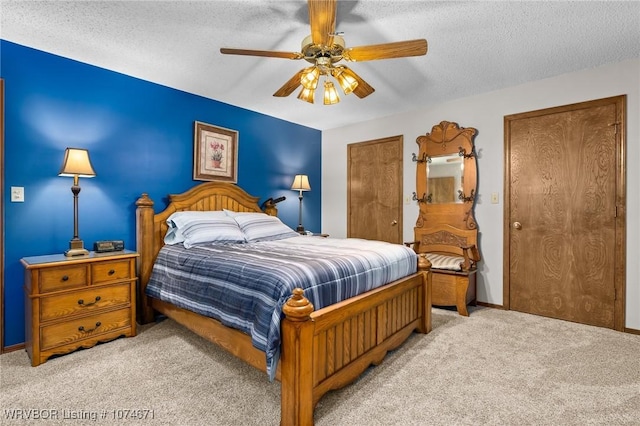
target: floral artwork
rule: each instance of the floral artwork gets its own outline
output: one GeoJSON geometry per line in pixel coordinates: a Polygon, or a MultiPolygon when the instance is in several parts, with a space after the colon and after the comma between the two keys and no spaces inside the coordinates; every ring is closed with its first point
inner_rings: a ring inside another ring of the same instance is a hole
{"type": "Polygon", "coordinates": [[[195,121],[194,133],[194,180],[218,180],[237,183],[237,156],[238,132],[233,130],[218,127],[195,121]]]}
{"type": "Polygon", "coordinates": [[[212,151],[211,157],[212,163],[212,167],[217,169],[221,169],[221,163],[223,158],[224,150],[224,144],[217,141],[210,143],[210,147],[212,151]]]}

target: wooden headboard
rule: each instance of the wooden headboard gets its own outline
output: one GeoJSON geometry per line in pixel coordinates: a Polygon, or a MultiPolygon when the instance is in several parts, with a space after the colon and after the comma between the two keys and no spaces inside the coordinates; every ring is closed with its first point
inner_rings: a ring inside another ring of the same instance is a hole
{"type": "MultiPolygon", "coordinates": [[[[139,321],[142,323],[151,321],[153,313],[147,305],[145,292],[155,260],[164,243],[164,237],[168,228],[166,220],[171,214],[177,211],[212,211],[225,209],[240,212],[263,212],[258,204],[259,197],[253,197],[235,184],[219,182],[207,182],[198,185],[181,194],[169,194],[169,204],[162,212],[154,214],[154,201],[145,193],[136,201],[136,248],[140,256],[138,262],[138,275],[140,282],[138,294],[139,306],[139,321]]],[[[276,215],[277,211],[273,206],[267,210],[267,214],[276,215]]]]}

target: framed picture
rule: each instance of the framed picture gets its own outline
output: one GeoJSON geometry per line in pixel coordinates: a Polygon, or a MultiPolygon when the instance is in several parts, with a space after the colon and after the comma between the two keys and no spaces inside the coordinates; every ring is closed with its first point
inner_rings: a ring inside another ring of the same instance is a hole
{"type": "Polygon", "coordinates": [[[238,135],[236,131],[196,121],[194,123],[194,164],[193,179],[205,181],[224,181],[233,183],[237,182],[238,135]]]}

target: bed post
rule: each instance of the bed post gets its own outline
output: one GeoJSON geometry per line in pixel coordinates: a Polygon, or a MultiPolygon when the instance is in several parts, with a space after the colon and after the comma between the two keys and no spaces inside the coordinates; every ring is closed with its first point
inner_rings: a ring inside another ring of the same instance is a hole
{"type": "Polygon", "coordinates": [[[313,413],[314,409],[313,396],[313,343],[314,325],[310,317],[314,307],[303,295],[303,289],[295,288],[292,296],[283,307],[285,317],[282,321],[282,341],[280,365],[281,369],[281,425],[295,425],[300,426],[313,425],[313,413]]]}
{"type": "Polygon", "coordinates": [[[431,332],[432,328],[432,280],[431,263],[428,259],[425,253],[419,253],[418,256],[418,272],[421,272],[423,276],[423,302],[422,306],[423,314],[421,322],[418,331],[422,333],[427,333],[431,332]]]}
{"type": "Polygon", "coordinates": [[[140,198],[136,201],[136,236],[137,244],[136,249],[140,256],[138,262],[138,268],[139,286],[137,294],[137,302],[138,322],[144,324],[153,321],[154,317],[153,310],[148,304],[145,289],[149,280],[154,259],[153,256],[153,242],[154,228],[153,230],[154,203],[149,197],[147,193],[143,193],[140,198]]]}
{"type": "Polygon", "coordinates": [[[267,200],[264,205],[263,211],[268,215],[277,217],[278,213],[278,211],[275,205],[272,201],[267,200]]]}

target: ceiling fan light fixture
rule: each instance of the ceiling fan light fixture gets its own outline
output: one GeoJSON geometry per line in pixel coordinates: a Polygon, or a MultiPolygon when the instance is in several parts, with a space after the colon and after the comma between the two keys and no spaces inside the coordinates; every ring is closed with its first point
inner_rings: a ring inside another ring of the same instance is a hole
{"type": "Polygon", "coordinates": [[[324,105],[330,105],[338,103],[340,100],[336,89],[333,83],[329,81],[324,81],[324,105]]]}
{"type": "Polygon", "coordinates": [[[305,89],[315,89],[317,86],[320,73],[319,68],[314,66],[309,68],[302,73],[301,79],[301,83],[305,89]]]}
{"type": "Polygon", "coordinates": [[[300,85],[304,88],[297,97],[313,104],[314,92],[318,88],[320,76],[324,76],[325,87],[323,92],[325,105],[337,104],[340,100],[333,83],[326,82],[329,77],[334,77],[346,95],[352,92],[361,99],[373,94],[375,89],[349,68],[343,65],[334,65],[342,61],[358,62],[419,56],[426,55],[428,48],[427,39],[419,39],[377,44],[372,44],[346,48],[343,32],[336,31],[336,17],[338,6],[338,0],[307,0],[311,34],[303,39],[300,52],[247,49],[220,48],[220,52],[224,54],[303,60],[311,64],[295,73],[273,96],[284,97],[291,95],[300,85]]]}
{"type": "Polygon", "coordinates": [[[332,74],[336,79],[346,95],[352,93],[354,89],[358,86],[358,82],[352,76],[345,73],[343,68],[335,68],[332,74]]]}
{"type": "Polygon", "coordinates": [[[314,98],[315,88],[309,88],[303,87],[299,94],[297,95],[298,99],[308,102],[312,104],[314,103],[314,98]]]}

